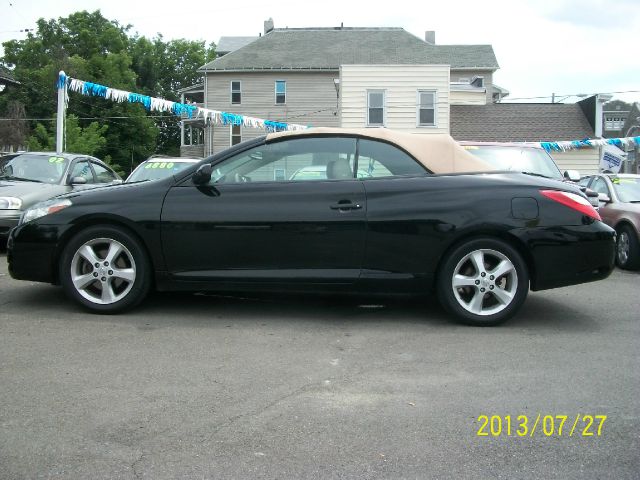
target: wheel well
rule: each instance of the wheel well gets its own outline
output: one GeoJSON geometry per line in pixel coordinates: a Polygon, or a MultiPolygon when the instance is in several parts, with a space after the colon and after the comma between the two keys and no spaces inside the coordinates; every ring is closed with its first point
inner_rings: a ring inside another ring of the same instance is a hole
{"type": "Polygon", "coordinates": [[[494,231],[490,232],[476,232],[466,235],[451,243],[442,254],[438,263],[434,278],[437,280],[440,274],[441,269],[449,255],[452,251],[461,245],[470,241],[481,238],[491,238],[503,241],[518,251],[524,261],[528,271],[531,286],[533,287],[535,283],[535,265],[532,257],[525,247],[521,240],[515,236],[507,232],[501,232],[494,231]]]}
{"type": "MultiPolygon", "coordinates": [[[[62,235],[58,242],[58,246],[54,254],[52,268],[54,284],[59,284],[59,277],[58,268],[59,262],[65,247],[72,238],[86,228],[98,225],[116,227],[124,230],[135,238],[140,244],[142,249],[146,255],[153,273],[155,269],[152,258],[144,241],[137,232],[125,223],[116,219],[94,218],[96,219],[90,219],[84,222],[74,225],[62,235]]],[[[155,282],[155,278],[151,274],[152,282],[155,282]]]]}
{"type": "Polygon", "coordinates": [[[620,232],[621,228],[625,226],[630,228],[635,233],[635,229],[633,224],[629,221],[625,219],[620,221],[616,224],[614,228],[618,234],[620,232]]]}

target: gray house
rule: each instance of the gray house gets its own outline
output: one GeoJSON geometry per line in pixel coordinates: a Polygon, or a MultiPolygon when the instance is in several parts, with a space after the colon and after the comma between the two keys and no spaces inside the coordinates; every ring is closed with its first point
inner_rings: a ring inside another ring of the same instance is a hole
{"type": "MultiPolygon", "coordinates": [[[[454,139],[464,141],[507,142],[531,142],[581,140],[587,138],[600,138],[604,136],[603,119],[603,107],[609,99],[610,95],[595,95],[572,104],[552,103],[498,103],[483,105],[450,105],[450,134],[454,139]]],[[[577,170],[584,174],[593,174],[599,171],[601,158],[604,152],[603,147],[570,150],[565,152],[550,152],[561,170],[577,170]]]]}
{"type": "MultiPolygon", "coordinates": [[[[460,98],[480,98],[482,103],[491,103],[496,93],[493,88],[493,74],[499,67],[491,45],[435,45],[435,32],[426,32],[424,41],[400,28],[273,28],[273,22],[267,21],[264,34],[253,40],[244,38],[234,45],[242,45],[233,50],[234,42],[225,40],[224,54],[199,69],[204,77],[203,84],[181,92],[185,101],[189,101],[191,94],[203,95],[202,101],[194,101],[207,108],[279,121],[316,126],[341,126],[340,67],[349,65],[412,66],[445,66],[445,82],[452,85],[441,98],[456,95],[460,98]]],[[[247,139],[263,135],[264,131],[236,126],[205,125],[202,120],[184,121],[182,154],[207,156],[247,139]]]]}

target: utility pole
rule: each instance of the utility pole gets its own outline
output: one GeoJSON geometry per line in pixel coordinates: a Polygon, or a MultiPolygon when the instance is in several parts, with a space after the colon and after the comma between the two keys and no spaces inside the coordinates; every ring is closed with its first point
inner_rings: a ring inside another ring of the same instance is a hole
{"type": "Polygon", "coordinates": [[[58,91],[58,96],[56,128],[56,153],[59,154],[63,153],[64,149],[64,127],[66,104],[66,75],[64,71],[60,71],[57,85],[58,91]]]}
{"type": "Polygon", "coordinates": [[[552,105],[554,102],[555,104],[555,93],[552,93],[551,100],[552,105]]]}

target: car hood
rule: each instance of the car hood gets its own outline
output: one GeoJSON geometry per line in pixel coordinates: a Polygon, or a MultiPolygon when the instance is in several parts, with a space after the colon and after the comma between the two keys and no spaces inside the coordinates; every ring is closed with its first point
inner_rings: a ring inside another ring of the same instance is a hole
{"type": "Polygon", "coordinates": [[[47,200],[53,197],[67,192],[70,187],[54,184],[19,181],[3,181],[0,181],[0,197],[15,197],[22,200],[22,209],[28,208],[32,205],[41,201],[47,200]]]}

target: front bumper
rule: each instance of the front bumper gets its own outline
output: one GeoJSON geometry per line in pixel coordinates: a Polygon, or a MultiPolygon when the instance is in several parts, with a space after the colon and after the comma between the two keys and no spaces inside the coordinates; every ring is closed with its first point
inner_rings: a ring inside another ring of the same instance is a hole
{"type": "Polygon", "coordinates": [[[600,280],[608,277],[614,269],[616,232],[602,222],[596,221],[589,225],[520,229],[512,232],[525,244],[530,253],[531,285],[532,290],[543,290],[600,280]]]}
{"type": "Polygon", "coordinates": [[[23,212],[20,210],[0,210],[0,237],[8,237],[9,233],[11,229],[18,225],[21,216],[23,212]]]}
{"type": "Polygon", "coordinates": [[[10,233],[7,245],[7,258],[9,274],[15,279],[51,283],[57,283],[57,268],[55,261],[61,244],[60,239],[69,226],[49,225],[42,225],[34,222],[17,226],[10,233]]]}

